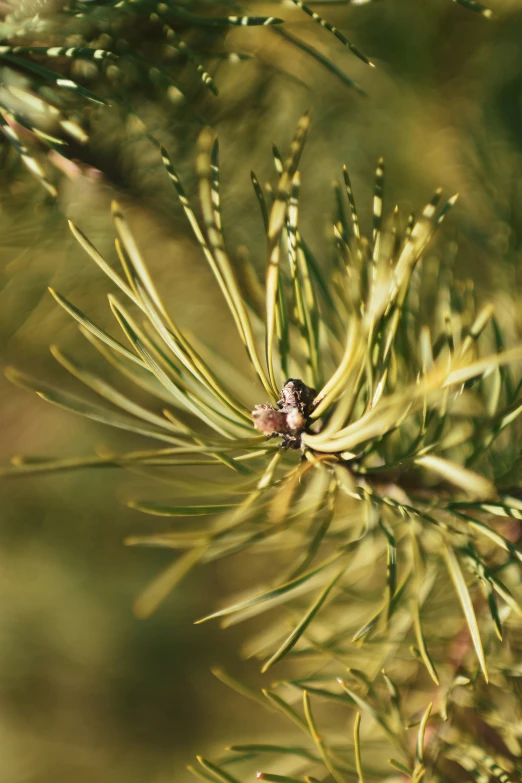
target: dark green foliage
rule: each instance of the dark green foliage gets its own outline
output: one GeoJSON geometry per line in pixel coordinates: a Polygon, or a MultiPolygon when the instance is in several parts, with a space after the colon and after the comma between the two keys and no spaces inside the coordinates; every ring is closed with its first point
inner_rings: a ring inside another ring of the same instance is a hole
{"type": "MultiPolygon", "coordinates": [[[[286,8],[279,0],[273,4],[279,16],[259,16],[231,0],[223,0],[218,4],[197,0],[188,4],[172,0],[72,0],[67,4],[49,2],[36,9],[31,2],[16,3],[0,25],[4,44],[0,49],[3,88],[0,97],[0,122],[4,137],[32,173],[52,196],[56,196],[56,180],[47,169],[42,153],[51,150],[50,160],[59,169],[67,169],[65,158],[98,168],[121,186],[121,172],[114,172],[113,153],[101,151],[91,138],[93,130],[107,126],[107,115],[99,109],[111,104],[116,117],[119,113],[118,135],[120,139],[128,134],[130,125],[140,129],[144,137],[148,133],[140,118],[152,96],[157,108],[161,107],[160,127],[154,129],[157,136],[173,123],[191,127],[192,135],[204,123],[205,105],[200,93],[207,91],[218,97],[218,83],[212,74],[216,62],[227,60],[232,64],[254,56],[247,48],[241,52],[231,52],[226,45],[226,31],[239,27],[267,27],[335,75],[344,85],[363,93],[363,89],[326,55],[283,25],[286,8]],[[187,112],[179,111],[186,104],[187,112]]],[[[364,62],[373,66],[372,62],[344,33],[325,18],[318,3],[307,5],[298,0],[289,1],[364,62]]],[[[492,13],[476,0],[456,0],[461,4],[486,16],[492,13]]]]}
{"type": "MultiPolygon", "coordinates": [[[[172,123],[180,123],[180,104],[190,107],[183,121],[193,126],[192,134],[201,127],[201,91],[208,91],[216,97],[220,90],[211,73],[216,62],[227,60],[232,65],[254,56],[248,52],[231,52],[225,45],[226,32],[232,28],[261,27],[279,29],[284,19],[274,16],[249,15],[232,0],[212,5],[199,0],[188,5],[174,1],[140,0],[85,2],[77,1],[59,8],[49,6],[34,17],[31,4],[18,6],[1,24],[5,45],[0,48],[4,88],[0,97],[0,120],[4,136],[51,195],[56,195],[56,187],[39,158],[38,147],[53,150],[53,162],[60,167],[60,158],[69,158],[95,166],[111,176],[111,164],[90,141],[92,128],[107,124],[107,115],[95,108],[110,105],[120,114],[119,138],[128,132],[129,122],[141,128],[144,136],[148,133],[139,117],[153,95],[157,109],[161,107],[162,119],[158,134],[172,123]],[[18,128],[29,131],[30,149],[24,142],[18,128]]],[[[361,89],[325,56],[286,31],[281,31],[281,35],[336,74],[347,85],[361,89]]],[[[369,62],[345,36],[313,13],[314,17],[356,55],[369,62]]],[[[295,3],[307,13],[311,13],[306,5],[295,3]]]]}

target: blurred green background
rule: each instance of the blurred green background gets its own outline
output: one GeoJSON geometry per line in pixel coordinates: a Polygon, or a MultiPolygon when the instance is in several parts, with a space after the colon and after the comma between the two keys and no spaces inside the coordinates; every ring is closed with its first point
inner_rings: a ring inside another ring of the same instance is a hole
{"type": "MultiPolygon", "coordinates": [[[[303,223],[308,241],[328,264],[328,217],[333,201],[330,184],[348,164],[365,230],[370,229],[373,170],[380,154],[386,158],[386,209],[397,203],[404,213],[422,206],[437,186],[462,194],[439,243],[442,252],[457,252],[457,270],[500,301],[516,327],[522,328],[522,309],[515,305],[522,281],[522,3],[518,0],[491,0],[497,18],[488,21],[448,0],[384,0],[355,8],[332,2],[322,4],[320,10],[376,62],[371,70],[289,3],[245,3],[248,12],[278,13],[288,21],[288,31],[325,53],[368,93],[360,95],[268,28],[232,31],[220,43],[229,51],[252,51],[256,57],[237,64],[209,63],[222,94],[217,99],[195,88],[192,103],[173,107],[167,114],[153,93],[136,96],[136,112],[168,147],[190,190],[195,196],[194,156],[196,136],[203,123],[213,124],[220,136],[224,217],[229,248],[247,245],[260,270],[264,262],[263,232],[248,172],[253,168],[262,182],[273,177],[271,142],[284,149],[302,112],[312,110],[312,130],[303,161],[303,223]]],[[[157,530],[158,525],[124,505],[133,497],[176,493],[139,476],[113,470],[0,481],[0,593],[0,780],[4,783],[88,783],[156,783],[184,779],[183,769],[196,751],[211,754],[233,736],[236,743],[254,737],[261,717],[210,675],[211,664],[235,665],[239,634],[191,623],[243,584],[240,562],[195,571],[147,622],[134,619],[132,601],[169,560],[165,552],[125,548],[121,543],[128,534],[157,530]]],[[[49,343],[70,347],[94,366],[97,360],[83,345],[75,327],[46,291],[50,284],[106,327],[111,323],[106,280],[69,235],[63,215],[74,219],[95,243],[111,256],[110,200],[116,196],[124,203],[140,245],[179,324],[196,332],[207,344],[240,366],[243,358],[212,277],[191,238],[154,146],[116,110],[99,112],[93,120],[92,158],[106,173],[69,174],[62,178],[57,205],[47,202],[39,186],[8,156],[0,170],[0,362],[75,388],[49,354],[49,343]]],[[[13,455],[87,454],[104,445],[131,447],[136,439],[72,417],[0,379],[0,458],[5,465],[13,455]]],[[[249,583],[262,575],[249,563],[249,583]]]]}

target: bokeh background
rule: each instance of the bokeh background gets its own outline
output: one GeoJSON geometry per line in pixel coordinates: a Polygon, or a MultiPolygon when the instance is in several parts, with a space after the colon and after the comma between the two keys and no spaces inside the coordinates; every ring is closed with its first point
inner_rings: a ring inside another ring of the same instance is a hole
{"type": "MultiPolygon", "coordinates": [[[[404,214],[423,205],[437,186],[460,194],[458,205],[444,226],[440,252],[455,253],[458,274],[473,277],[485,298],[493,294],[520,328],[522,323],[519,295],[522,282],[522,3],[517,0],[491,0],[496,17],[489,21],[448,0],[384,0],[361,6],[332,1],[315,5],[370,57],[378,67],[370,70],[296,8],[286,3],[245,3],[249,12],[276,13],[287,19],[288,31],[329,57],[367,92],[362,95],[269,29],[236,30],[220,37],[218,49],[255,55],[237,64],[210,60],[208,66],[221,90],[218,99],[191,83],[190,100],[165,105],[154,90],[135,91],[133,108],[138,116],[169,149],[191,193],[195,194],[194,156],[198,132],[206,122],[216,127],[220,139],[224,217],[231,254],[246,245],[261,271],[264,261],[262,225],[249,179],[253,168],[262,182],[273,178],[272,141],[284,150],[303,111],[312,111],[312,130],[303,161],[303,223],[308,241],[328,264],[328,216],[333,203],[331,184],[346,162],[351,174],[364,228],[370,229],[373,170],[380,154],[386,159],[386,208],[398,204],[404,214]]],[[[241,585],[241,564],[231,561],[190,575],[152,618],[139,622],[132,613],[133,600],[169,560],[166,552],[123,547],[126,535],[155,530],[154,522],[125,505],[133,497],[176,494],[175,486],[152,484],[147,477],[114,470],[0,480],[0,783],[139,783],[192,779],[183,769],[197,751],[212,754],[233,736],[235,743],[257,735],[262,717],[210,675],[214,663],[245,670],[235,653],[241,634],[192,623],[241,585]]],[[[142,249],[179,324],[197,333],[212,348],[239,367],[244,359],[212,277],[191,238],[156,151],[140,125],[117,107],[93,115],[86,165],[69,166],[59,180],[59,197],[54,205],[10,153],[3,153],[0,177],[0,362],[76,389],[47,351],[52,342],[73,350],[93,367],[97,358],[84,347],[75,327],[46,291],[51,285],[102,324],[109,326],[108,283],[67,232],[65,217],[71,218],[112,258],[111,198],[117,197],[124,203],[142,249]]],[[[101,447],[134,447],[137,440],[50,407],[32,394],[13,387],[0,377],[0,460],[5,466],[13,455],[86,455],[101,447]]],[[[262,566],[249,563],[249,583],[261,576],[262,566]]]]}

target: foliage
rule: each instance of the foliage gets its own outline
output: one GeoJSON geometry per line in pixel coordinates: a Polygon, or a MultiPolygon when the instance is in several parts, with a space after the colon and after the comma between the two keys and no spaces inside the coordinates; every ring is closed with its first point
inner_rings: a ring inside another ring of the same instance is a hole
{"type": "MultiPolygon", "coordinates": [[[[213,70],[223,59],[232,64],[256,55],[246,47],[240,52],[228,50],[225,43],[226,31],[238,27],[266,27],[324,67],[345,85],[362,93],[362,88],[326,55],[282,25],[284,2],[275,0],[277,16],[250,14],[233,0],[224,0],[218,5],[199,0],[187,4],[173,0],[71,0],[69,4],[49,2],[36,8],[29,0],[9,4],[0,27],[5,44],[0,47],[0,61],[3,71],[0,95],[0,125],[4,138],[51,196],[56,196],[56,177],[47,171],[45,156],[57,169],[69,171],[67,160],[101,168],[105,174],[111,175],[110,155],[103,156],[92,142],[93,129],[108,122],[104,107],[111,105],[120,115],[118,134],[120,139],[127,134],[147,137],[151,124],[142,122],[143,101],[152,95],[163,116],[158,133],[173,123],[180,123],[180,104],[192,107],[183,121],[201,126],[201,88],[217,97],[219,89],[213,70]]],[[[298,0],[289,0],[288,6],[294,6],[336,38],[346,48],[365,63],[373,65],[367,56],[342,32],[324,17],[319,2],[308,5],[298,0]]],[[[489,17],[492,10],[475,0],[455,0],[465,7],[489,17]]],[[[372,0],[339,1],[332,5],[365,5],[372,0]]]]}
{"type": "Polygon", "coordinates": [[[303,734],[297,743],[290,731],[264,743],[236,746],[214,763],[200,757],[192,771],[206,781],[250,780],[250,768],[274,769],[257,775],[267,781],[374,780],[405,775],[410,779],[457,780],[464,773],[478,780],[517,780],[521,753],[518,690],[520,642],[520,449],[521,377],[514,367],[522,357],[490,304],[479,307],[472,284],[453,280],[450,257],[430,255],[431,240],[455,202],[454,196],[442,206],[439,190],[419,215],[383,214],[384,164],[378,161],[374,189],[372,237],[363,237],[348,172],[336,186],[329,252],[320,260],[309,247],[300,216],[300,161],[310,121],[303,116],[286,156],[274,149],[276,181],[264,187],[252,176],[266,234],[268,261],[264,286],[246,252],[232,257],[225,247],[221,210],[217,139],[209,129],[200,134],[197,163],[202,221],[198,220],[166,150],[162,158],[186,216],[226,302],[252,369],[243,379],[180,327],[167,311],[120,206],[112,207],[120,271],[116,271],[75,224],[72,234],[128,301],[109,295],[110,306],[128,346],[100,328],[61,294],[52,292],[58,303],[79,323],[80,331],[115,369],[158,402],[145,407],[53,346],[52,353],[62,366],[111,406],[81,399],[10,369],[9,377],[55,405],[157,442],[157,447],[71,459],[20,458],[5,474],[18,476],[88,467],[122,467],[156,476],[175,470],[185,500],[132,500],[135,509],[179,523],[150,536],[135,536],[126,543],[171,549],[182,554],[143,592],[134,609],[145,618],[194,566],[235,556],[264,558],[268,582],[200,620],[220,619],[226,627],[280,609],[269,625],[259,625],[242,652],[261,661],[262,672],[281,667],[281,680],[259,695],[220,671],[218,677],[287,719],[303,734]],[[347,741],[346,723],[354,717],[353,741],[347,741]],[[208,523],[195,527],[193,517],[208,517],[208,523]],[[247,771],[237,778],[236,763],[247,771]],[[294,702],[302,694],[303,712],[294,702]]]}
{"type": "MultiPolygon", "coordinates": [[[[145,97],[149,98],[152,91],[164,115],[163,126],[179,121],[179,104],[193,104],[191,121],[201,124],[196,100],[201,87],[216,96],[219,92],[217,83],[211,73],[214,62],[227,61],[233,64],[255,56],[247,50],[240,52],[229,51],[223,46],[226,30],[238,27],[268,27],[316,60],[350,87],[361,89],[332,62],[313,47],[281,29],[282,17],[245,15],[232,0],[221,3],[221,9],[199,0],[190,4],[152,0],[102,0],[95,2],[75,0],[59,9],[47,8],[36,16],[30,4],[16,4],[1,26],[5,44],[0,49],[0,62],[3,67],[3,88],[0,94],[0,126],[8,143],[12,145],[24,163],[53,197],[57,188],[39,160],[38,148],[51,150],[50,160],[60,168],[67,168],[64,158],[109,168],[89,144],[92,124],[107,123],[107,115],[98,111],[109,104],[120,111],[120,139],[129,125],[146,137],[148,131],[139,117],[145,97]],[[94,91],[83,85],[85,81],[93,83],[94,91]]],[[[346,47],[365,62],[372,64],[342,33],[302,3],[292,0],[295,5],[334,35],[346,47]]]]}

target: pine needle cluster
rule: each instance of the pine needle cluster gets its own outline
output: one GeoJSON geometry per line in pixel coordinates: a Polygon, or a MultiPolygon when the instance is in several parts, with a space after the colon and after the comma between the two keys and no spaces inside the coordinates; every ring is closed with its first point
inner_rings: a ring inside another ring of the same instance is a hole
{"type": "Polygon", "coordinates": [[[126,543],[175,550],[174,561],[136,601],[136,614],[145,618],[193,567],[233,556],[266,558],[270,581],[199,621],[218,620],[225,626],[269,615],[241,650],[278,678],[259,694],[222,671],[215,672],[227,684],[287,719],[289,727],[263,742],[234,746],[214,762],[200,756],[191,771],[203,780],[237,783],[254,778],[285,783],[364,780],[520,780],[522,749],[519,690],[521,641],[520,436],[522,346],[512,340],[491,304],[479,305],[472,283],[455,280],[450,265],[429,250],[456,199],[436,193],[417,216],[384,211],[384,161],[377,162],[370,237],[363,236],[348,171],[336,186],[329,247],[321,259],[311,251],[300,215],[301,185],[300,162],[310,122],[304,115],[286,155],[273,148],[275,181],[265,186],[251,175],[266,235],[267,263],[264,282],[245,254],[234,264],[225,244],[221,207],[218,142],[212,131],[204,129],[198,141],[199,219],[166,150],[162,158],[183,210],[229,310],[251,367],[249,375],[231,384],[221,362],[194,336],[188,336],[165,306],[121,207],[114,203],[115,250],[121,267],[114,269],[75,224],[70,229],[84,250],[121,292],[108,300],[123,339],[112,337],[60,293],[51,291],[57,302],[79,324],[80,332],[123,377],[152,396],[147,408],[54,346],[56,361],[101,398],[97,405],[10,369],[8,377],[55,405],[157,442],[155,447],[82,459],[20,459],[3,474],[22,475],[103,466],[176,472],[199,467],[202,479],[188,478],[174,501],[132,500],[132,507],[164,520],[156,535],[135,536],[126,543]]]}
{"type": "MultiPolygon", "coordinates": [[[[229,252],[221,206],[219,147],[215,133],[206,127],[199,135],[196,168],[200,209],[194,208],[168,151],[159,145],[165,172],[227,308],[249,367],[242,375],[181,325],[167,308],[121,205],[113,203],[116,268],[72,222],[71,233],[119,293],[107,296],[119,336],[104,330],[59,291],[50,293],[121,382],[115,385],[54,345],[50,350],[59,364],[99,399],[78,397],[10,367],[7,377],[58,407],[137,436],[136,449],[70,458],[17,457],[0,475],[14,477],[90,468],[130,469],[151,476],[174,475],[179,489],[172,501],[134,497],[128,505],[159,520],[156,534],[131,536],[126,544],[172,550],[173,562],[136,598],[136,616],[148,617],[189,572],[201,565],[234,558],[265,563],[266,580],[245,595],[244,586],[198,621],[253,625],[241,650],[243,657],[258,660],[265,687],[258,691],[218,668],[214,673],[225,684],[268,711],[266,738],[231,746],[215,760],[200,756],[189,771],[210,783],[243,783],[256,778],[277,783],[362,783],[376,780],[515,782],[522,779],[521,482],[522,345],[493,302],[482,302],[471,281],[455,279],[452,254],[432,252],[435,240],[444,249],[443,223],[457,201],[438,190],[417,215],[385,210],[385,165],[377,161],[369,237],[364,235],[347,167],[335,186],[328,241],[319,255],[312,250],[300,203],[310,197],[310,183],[301,181],[301,161],[311,120],[304,115],[285,154],[273,147],[273,181],[266,183],[251,175],[265,239],[266,267],[262,279],[248,252],[229,252]]],[[[313,58],[351,88],[360,89],[333,61],[285,29],[286,3],[274,2],[275,16],[248,14],[234,3],[74,0],[34,16],[31,3],[19,3],[3,21],[0,128],[7,143],[52,197],[58,190],[43,161],[77,160],[88,147],[92,112],[117,104],[127,117],[136,117],[137,96],[153,89],[162,107],[194,100],[194,87],[218,96],[213,61],[239,62],[252,54],[227,51],[224,36],[233,27],[265,27],[313,58]]],[[[290,2],[369,67],[374,62],[312,5],[290,2]]],[[[475,0],[455,1],[489,18],[491,10],[475,0]]]]}

